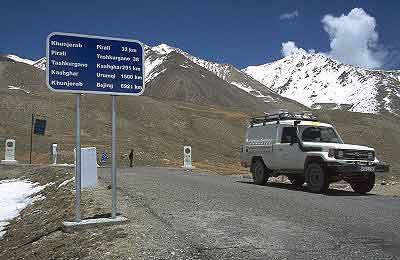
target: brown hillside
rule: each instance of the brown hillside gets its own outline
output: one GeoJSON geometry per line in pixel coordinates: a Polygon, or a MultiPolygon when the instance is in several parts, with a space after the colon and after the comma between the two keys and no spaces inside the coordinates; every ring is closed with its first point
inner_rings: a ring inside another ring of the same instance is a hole
{"type": "MultiPolygon", "coordinates": [[[[255,102],[250,106],[246,106],[247,96],[236,97],[236,90],[230,89],[230,85],[214,85],[222,89],[211,90],[207,86],[204,91],[196,92],[199,80],[195,73],[179,71],[177,66],[170,66],[171,73],[161,74],[148,85],[151,96],[133,97],[118,97],[118,156],[121,164],[127,164],[125,156],[130,148],[134,150],[136,165],[180,165],[182,161],[182,145],[193,145],[193,159],[203,165],[208,166],[212,165],[216,166],[238,164],[239,146],[243,141],[246,122],[250,113],[261,113],[269,108],[267,103],[265,107],[255,102]],[[181,101],[175,96],[186,89],[179,85],[170,97],[155,88],[164,85],[159,82],[173,82],[173,78],[177,79],[182,78],[189,90],[181,101]],[[221,96],[211,99],[214,104],[204,98],[211,93],[221,96]],[[231,103],[230,98],[234,99],[236,103],[231,103]],[[195,104],[204,102],[204,105],[195,104]]],[[[0,138],[15,137],[17,144],[17,161],[26,162],[29,158],[29,142],[31,113],[46,116],[48,120],[48,128],[45,136],[34,136],[34,146],[33,163],[46,163],[50,161],[49,155],[51,142],[60,144],[61,162],[71,163],[73,159],[74,133],[74,95],[62,94],[50,92],[44,84],[44,72],[30,66],[15,62],[0,62],[0,138]],[[22,89],[10,89],[10,86],[17,87],[22,89]]],[[[386,160],[393,165],[394,173],[398,173],[400,168],[396,158],[399,145],[399,120],[383,116],[354,113],[330,112],[321,116],[321,121],[333,122],[347,142],[372,146],[376,148],[380,159],[386,160]]],[[[111,136],[111,96],[85,95],[82,99],[82,146],[96,146],[99,152],[105,149],[109,156],[111,136]]],[[[4,157],[4,142],[0,141],[0,160],[4,157]]],[[[200,75],[206,75],[206,71],[201,71],[198,67],[200,75]]],[[[208,82],[199,81],[204,85],[208,82]]]]}

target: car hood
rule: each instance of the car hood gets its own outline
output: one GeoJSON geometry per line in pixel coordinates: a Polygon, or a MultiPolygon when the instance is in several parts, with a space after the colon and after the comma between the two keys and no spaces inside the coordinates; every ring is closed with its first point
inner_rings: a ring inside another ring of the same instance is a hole
{"type": "Polygon", "coordinates": [[[370,151],[374,151],[374,149],[370,147],[357,145],[348,144],[330,143],[309,142],[303,142],[303,145],[306,147],[320,147],[324,149],[325,150],[332,148],[336,149],[340,149],[359,150],[370,151]]]}

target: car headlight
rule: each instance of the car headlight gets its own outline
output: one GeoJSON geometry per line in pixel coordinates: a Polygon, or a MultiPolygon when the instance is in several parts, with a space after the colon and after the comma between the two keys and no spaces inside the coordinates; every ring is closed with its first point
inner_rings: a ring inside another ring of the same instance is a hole
{"type": "Polygon", "coordinates": [[[373,152],[369,152],[368,155],[368,160],[374,160],[374,156],[375,157],[373,152]]]}
{"type": "Polygon", "coordinates": [[[342,150],[338,150],[337,153],[337,158],[340,159],[344,157],[344,154],[342,150]]]}

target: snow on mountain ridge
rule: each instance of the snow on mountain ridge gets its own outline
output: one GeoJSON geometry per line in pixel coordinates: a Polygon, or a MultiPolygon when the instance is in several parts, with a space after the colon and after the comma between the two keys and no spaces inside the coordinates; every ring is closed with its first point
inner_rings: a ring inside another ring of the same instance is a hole
{"type": "Polygon", "coordinates": [[[150,48],[154,51],[160,54],[168,54],[174,51],[183,55],[190,60],[195,63],[203,67],[212,72],[222,79],[226,80],[227,76],[229,72],[230,65],[226,64],[221,64],[214,62],[204,60],[196,57],[178,48],[173,47],[164,43],[150,48]]]}
{"type": "Polygon", "coordinates": [[[27,64],[33,66],[34,66],[42,70],[45,70],[46,66],[46,57],[44,57],[40,59],[35,61],[28,59],[22,58],[16,55],[10,54],[8,55],[6,55],[6,57],[14,61],[27,64]]]}
{"type": "Polygon", "coordinates": [[[277,96],[273,91],[267,88],[240,70],[229,64],[223,64],[198,58],[178,48],[172,47],[164,43],[153,47],[145,46],[146,52],[146,82],[152,80],[155,76],[160,74],[160,72],[153,71],[157,66],[162,63],[161,59],[165,59],[164,57],[174,51],[184,56],[193,62],[213,73],[222,79],[248,93],[256,97],[261,98],[266,102],[274,102],[278,101],[277,96]],[[157,55],[157,59],[153,58],[157,55]],[[155,67],[154,63],[158,63],[155,67]]]}
{"type": "Polygon", "coordinates": [[[257,66],[250,66],[242,70],[244,72],[268,87],[274,89],[278,94],[295,100],[309,107],[321,103],[352,104],[351,111],[367,113],[378,113],[384,110],[391,112],[396,112],[399,108],[392,108],[396,102],[391,103],[393,99],[397,99],[395,93],[400,84],[398,77],[400,76],[399,72],[390,72],[364,69],[350,65],[346,65],[320,54],[295,54],[271,63],[257,66]]]}
{"type": "Polygon", "coordinates": [[[6,57],[12,60],[23,63],[30,65],[32,65],[36,62],[28,59],[25,59],[13,54],[8,54],[10,55],[6,55],[6,57]]]}

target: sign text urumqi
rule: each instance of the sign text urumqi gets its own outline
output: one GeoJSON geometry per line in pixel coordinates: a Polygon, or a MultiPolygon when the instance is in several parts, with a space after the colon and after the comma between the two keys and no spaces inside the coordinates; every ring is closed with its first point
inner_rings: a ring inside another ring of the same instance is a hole
{"type": "Polygon", "coordinates": [[[144,90],[144,69],[143,65],[144,53],[142,44],[135,40],[113,38],[63,33],[51,33],[47,39],[47,64],[46,71],[48,87],[54,91],[77,93],[87,93],[117,95],[141,95],[144,90]]]}

